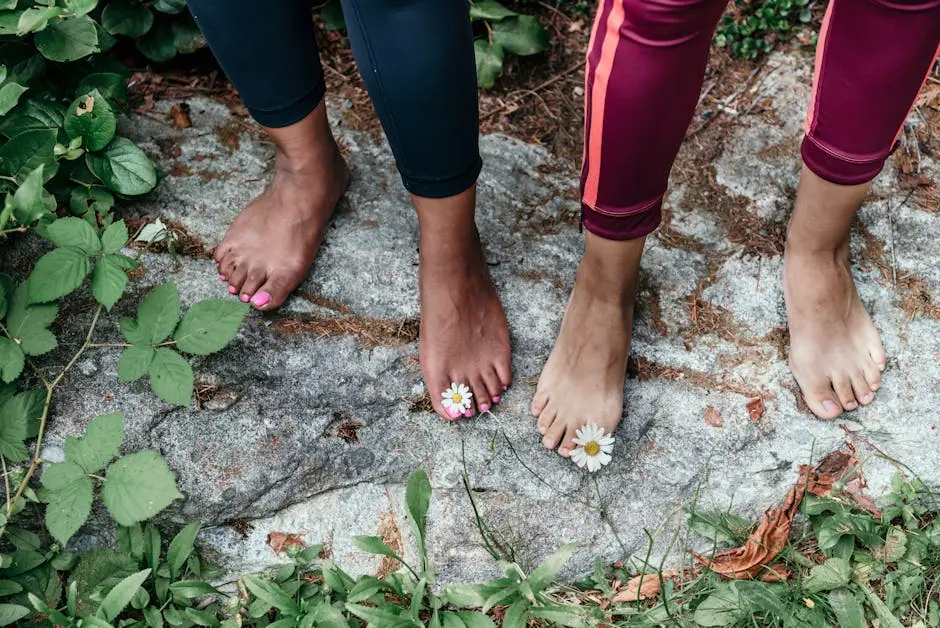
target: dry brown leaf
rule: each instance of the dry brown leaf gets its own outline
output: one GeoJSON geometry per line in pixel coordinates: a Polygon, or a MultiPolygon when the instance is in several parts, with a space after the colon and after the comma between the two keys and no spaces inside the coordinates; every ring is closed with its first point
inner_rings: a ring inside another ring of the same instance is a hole
{"type": "Polygon", "coordinates": [[[713,406],[708,405],[704,416],[704,420],[707,425],[718,428],[723,427],[724,423],[721,415],[713,406]]]}
{"type": "Polygon", "coordinates": [[[758,397],[753,399],[746,404],[747,411],[752,421],[755,422],[759,421],[766,411],[762,397],[758,397]]]}
{"type": "Polygon", "coordinates": [[[830,453],[823,457],[817,464],[814,470],[814,474],[808,486],[807,492],[820,497],[830,496],[833,486],[855,471],[858,460],[853,453],[839,450],[830,453]]]}
{"type": "Polygon", "coordinates": [[[664,570],[661,574],[657,573],[644,574],[632,577],[624,586],[624,588],[618,591],[612,600],[615,603],[631,602],[639,600],[645,600],[655,597],[660,592],[662,584],[665,580],[679,576],[682,572],[675,570],[664,570]]]}
{"type": "Polygon", "coordinates": [[[302,549],[308,545],[301,539],[302,534],[288,533],[274,531],[268,534],[266,541],[267,545],[277,554],[292,548],[302,549]]]}
{"type": "Polygon", "coordinates": [[[862,509],[868,511],[875,518],[881,518],[881,513],[871,498],[862,492],[866,485],[859,477],[846,483],[843,493],[850,497],[855,504],[862,509]]]}
{"type": "Polygon", "coordinates": [[[169,115],[174,127],[179,129],[190,128],[192,124],[187,111],[188,107],[175,104],[170,109],[169,115]]]}
{"type": "Polygon", "coordinates": [[[695,554],[696,559],[714,572],[726,578],[753,578],[759,576],[786,546],[794,517],[805,493],[814,468],[802,465],[797,482],[789,491],[781,507],[766,511],[762,518],[756,531],[752,533],[743,546],[719,552],[710,558],[695,554]]]}
{"type": "Polygon", "coordinates": [[[940,96],[940,87],[932,87],[924,90],[917,99],[915,103],[915,107],[929,106],[932,102],[940,96]]]}

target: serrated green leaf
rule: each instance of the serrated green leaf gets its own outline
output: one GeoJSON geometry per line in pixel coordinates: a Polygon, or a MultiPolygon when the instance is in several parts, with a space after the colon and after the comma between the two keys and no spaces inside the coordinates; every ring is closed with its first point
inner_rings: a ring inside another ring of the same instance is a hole
{"type": "Polygon", "coordinates": [[[43,178],[46,182],[55,175],[58,169],[58,164],[54,152],[54,147],[56,143],[56,129],[32,129],[17,134],[0,147],[0,174],[15,178],[18,183],[22,183],[31,172],[41,165],[43,166],[43,178]]]}
{"type": "Polygon", "coordinates": [[[293,599],[275,583],[253,575],[248,575],[243,578],[243,582],[252,593],[267,604],[285,613],[296,616],[301,610],[293,599]]]}
{"type": "Polygon", "coordinates": [[[81,219],[72,217],[58,219],[47,227],[47,237],[58,247],[72,247],[77,248],[89,255],[101,253],[101,242],[93,227],[81,219]]]}
{"type": "Polygon", "coordinates": [[[111,190],[129,196],[141,195],[149,192],[156,186],[157,180],[156,172],[149,157],[131,141],[122,137],[115,137],[105,149],[99,152],[86,153],[86,163],[90,171],[111,190]]]}
{"type": "Polygon", "coordinates": [[[124,220],[111,223],[101,236],[102,247],[105,254],[112,254],[116,253],[126,246],[129,239],[129,234],[124,220]]]}
{"type": "Polygon", "coordinates": [[[5,382],[9,383],[15,380],[21,373],[25,365],[25,356],[21,347],[14,342],[4,337],[0,337],[0,378],[5,382]]]}
{"type": "Polygon", "coordinates": [[[477,20],[481,19],[491,21],[498,21],[508,17],[517,15],[517,13],[508,9],[498,2],[494,0],[477,0],[470,3],[470,16],[472,20],[477,20]]]}
{"type": "Polygon", "coordinates": [[[82,16],[73,18],[55,21],[34,36],[34,43],[41,54],[52,61],[65,62],[73,61],[89,55],[97,50],[98,36],[94,21],[89,16],[82,16]]]}
{"type": "Polygon", "coordinates": [[[177,328],[174,336],[177,350],[196,355],[206,355],[219,351],[235,337],[249,309],[247,304],[229,300],[209,299],[195,304],[189,309],[177,328]]]}
{"type": "Polygon", "coordinates": [[[182,569],[194,548],[195,539],[201,528],[201,522],[193,522],[184,527],[172,540],[167,552],[167,561],[169,565],[171,577],[176,578],[182,571],[182,569]]]}
{"type": "Polygon", "coordinates": [[[128,282],[126,272],[116,260],[114,255],[105,255],[96,262],[92,273],[91,284],[92,292],[96,300],[110,310],[123,294],[128,282]]]}
{"type": "MultiPolygon", "coordinates": [[[[178,291],[174,282],[168,282],[153,289],[141,303],[138,309],[138,320],[139,330],[149,344],[157,344],[167,339],[173,331],[180,319],[180,304],[178,291]]],[[[128,337],[128,341],[134,344],[141,342],[128,337]]],[[[133,336],[137,337],[135,332],[131,332],[133,336]]]]}
{"type": "MultiPolygon", "coordinates": [[[[88,188],[80,187],[73,189],[70,198],[70,209],[73,214],[77,216],[83,216],[89,212],[93,212],[98,215],[103,215],[109,211],[114,205],[114,196],[108,191],[99,187],[88,188]]],[[[94,219],[96,223],[98,219],[94,219]]]]}
{"type": "Polygon", "coordinates": [[[194,386],[194,375],[190,364],[176,352],[164,347],[156,349],[150,368],[150,381],[152,390],[160,399],[178,405],[186,406],[190,404],[194,386]]]}
{"type": "Polygon", "coordinates": [[[87,254],[80,249],[73,247],[57,248],[42,256],[37,262],[29,279],[29,297],[31,303],[44,303],[56,300],[74,291],[81,285],[91,269],[90,261],[87,254]]]}
{"type": "Polygon", "coordinates": [[[8,399],[0,407],[0,455],[4,456],[13,462],[19,462],[28,458],[24,442],[29,434],[29,422],[39,417],[35,404],[35,396],[33,392],[22,392],[8,399]]]}
{"type": "Polygon", "coordinates": [[[124,436],[124,419],[122,413],[114,413],[96,417],[89,423],[82,438],[67,437],[65,443],[65,450],[66,460],[76,464],[87,473],[95,473],[101,469],[117,455],[124,436]]]}
{"type": "Polygon", "coordinates": [[[153,360],[154,354],[154,350],[152,346],[146,345],[134,345],[125,349],[122,353],[117,366],[119,380],[123,382],[132,382],[137,380],[144,376],[148,371],[153,360]]]}
{"type": "Polygon", "coordinates": [[[14,624],[26,616],[30,613],[29,609],[20,605],[12,604],[0,604],[0,626],[5,626],[14,624]]]}
{"type": "Polygon", "coordinates": [[[101,492],[102,501],[116,521],[122,525],[130,525],[148,519],[163,510],[173,501],[182,497],[178,490],[172,473],[164,460],[154,450],[144,450],[123,457],[111,464],[108,469],[105,483],[101,492]]]}
{"type": "Polygon", "coordinates": [[[52,464],[43,473],[41,481],[48,493],[48,505],[45,511],[45,521],[47,529],[58,542],[64,545],[86,521],[90,513],[93,496],[93,486],[90,478],[85,475],[81,467],[73,462],[67,460],[64,462],[52,464]]]}
{"type": "Polygon", "coordinates": [[[30,225],[47,213],[43,201],[43,180],[44,165],[41,164],[31,171],[17,189],[13,196],[13,213],[20,225],[30,225]]]}
{"type": "Polygon", "coordinates": [[[864,610],[851,590],[843,588],[828,592],[827,599],[840,628],[868,628],[868,624],[865,619],[864,610]]]}
{"type": "Polygon", "coordinates": [[[523,56],[536,54],[546,49],[548,45],[548,34],[533,15],[516,15],[492,24],[493,42],[500,45],[506,50],[516,55],[523,56]]]}
{"type": "Polygon", "coordinates": [[[113,587],[101,602],[98,612],[98,616],[102,617],[108,621],[113,621],[130,602],[134,595],[150,574],[151,570],[148,568],[127,577],[113,587]]]}
{"type": "Polygon", "coordinates": [[[816,593],[841,588],[850,582],[852,571],[849,562],[841,558],[829,558],[824,564],[815,566],[811,569],[810,574],[803,582],[803,589],[809,593],[816,593]]]}
{"type": "Polygon", "coordinates": [[[111,0],[107,5],[101,15],[101,25],[110,33],[114,35],[123,35],[134,38],[142,37],[153,25],[153,13],[145,6],[129,2],[125,0],[111,0]]]}
{"type": "Polygon", "coordinates": [[[64,128],[70,139],[81,138],[83,148],[90,151],[100,150],[109,144],[115,134],[116,128],[116,117],[107,100],[95,89],[88,93],[79,96],[67,107],[64,123],[64,128]]]}
{"type": "Polygon", "coordinates": [[[17,83],[8,83],[0,87],[0,116],[4,116],[14,108],[18,103],[20,98],[28,89],[28,88],[17,83]]]}
{"type": "Polygon", "coordinates": [[[491,44],[487,40],[479,39],[474,42],[474,47],[477,81],[478,86],[485,89],[488,89],[493,87],[502,70],[504,55],[504,50],[501,45],[495,43],[491,44]]]}
{"type": "Polygon", "coordinates": [[[527,580],[533,592],[538,592],[550,585],[561,569],[571,556],[577,546],[573,543],[569,543],[560,549],[534,570],[527,580]]]}

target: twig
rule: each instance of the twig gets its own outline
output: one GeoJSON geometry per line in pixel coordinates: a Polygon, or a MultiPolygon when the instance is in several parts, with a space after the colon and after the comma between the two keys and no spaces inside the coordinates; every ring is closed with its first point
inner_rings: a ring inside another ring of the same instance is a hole
{"type": "Polygon", "coordinates": [[[522,101],[527,94],[537,92],[553,84],[562,78],[575,71],[581,68],[586,64],[586,60],[582,60],[577,64],[563,71],[531,89],[526,91],[524,95],[518,98],[511,100],[495,110],[488,112],[480,116],[480,122],[486,120],[495,115],[507,110],[514,105],[522,101]]]}
{"type": "Polygon", "coordinates": [[[894,242],[892,211],[899,209],[905,205],[914,193],[914,189],[912,188],[904,199],[894,208],[888,207],[887,215],[889,226],[889,249],[891,257],[892,273],[892,284],[897,285],[897,269],[894,242]]]}
{"type": "Polygon", "coordinates": [[[0,465],[2,465],[2,470],[4,478],[5,488],[5,494],[7,511],[10,512],[10,500],[11,488],[8,474],[4,456],[0,456],[0,465]]]}

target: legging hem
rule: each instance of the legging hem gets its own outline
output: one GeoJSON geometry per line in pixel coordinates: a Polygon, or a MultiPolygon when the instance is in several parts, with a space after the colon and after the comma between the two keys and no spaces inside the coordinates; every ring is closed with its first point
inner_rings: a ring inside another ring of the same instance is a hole
{"type": "Polygon", "coordinates": [[[642,211],[620,216],[615,216],[595,210],[586,203],[582,203],[582,226],[593,234],[605,239],[619,241],[633,240],[647,235],[657,229],[661,222],[662,216],[662,200],[661,198],[642,211]]]}
{"type": "Polygon", "coordinates": [[[856,185],[871,182],[883,169],[886,157],[863,161],[856,161],[840,158],[831,152],[824,149],[807,135],[803,140],[801,146],[801,154],[804,164],[815,174],[826,181],[839,185],[856,185]]]}
{"type": "Polygon", "coordinates": [[[249,112],[253,119],[263,126],[270,128],[281,128],[289,126],[302,120],[314,110],[324,98],[326,90],[325,82],[320,81],[305,94],[291,103],[273,110],[264,110],[247,106],[249,112]]]}
{"type": "Polygon", "coordinates": [[[424,198],[445,198],[457,195],[467,190],[476,183],[482,168],[482,158],[478,156],[473,165],[458,175],[440,180],[421,180],[408,177],[402,173],[401,177],[403,184],[407,191],[416,196],[424,198]]]}

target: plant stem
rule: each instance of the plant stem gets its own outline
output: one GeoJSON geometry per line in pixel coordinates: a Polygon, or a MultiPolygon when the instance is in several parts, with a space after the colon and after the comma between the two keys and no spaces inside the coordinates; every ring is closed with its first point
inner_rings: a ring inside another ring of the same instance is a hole
{"type": "Polygon", "coordinates": [[[5,495],[7,510],[10,511],[10,500],[11,488],[8,475],[4,456],[0,456],[0,465],[2,465],[2,469],[4,478],[5,490],[5,495]]]}
{"type": "Polygon", "coordinates": [[[27,231],[29,227],[16,227],[18,228],[13,228],[5,230],[0,231],[0,236],[6,236],[13,233],[22,233],[27,231]]]}
{"type": "MultiPolygon", "coordinates": [[[[42,414],[39,419],[40,423],[35,445],[33,458],[12,500],[8,500],[6,514],[9,519],[18,501],[27,487],[29,481],[32,477],[42,460],[40,453],[48,415],[54,390],[82,355],[91,345],[91,339],[104,306],[100,304],[94,314],[83,344],[66,365],[50,383],[40,374],[46,388],[46,394],[42,414]]],[[[5,526],[0,529],[0,537],[5,530],[5,526]]]]}

